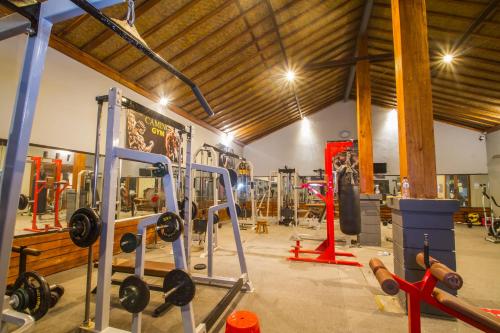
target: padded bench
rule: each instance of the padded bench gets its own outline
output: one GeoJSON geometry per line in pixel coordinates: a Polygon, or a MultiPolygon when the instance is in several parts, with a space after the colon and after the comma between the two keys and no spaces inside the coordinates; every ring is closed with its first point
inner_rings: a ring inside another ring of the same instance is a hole
{"type": "Polygon", "coordinates": [[[440,303],[447,307],[452,309],[473,320],[491,329],[496,332],[500,332],[500,319],[492,314],[482,310],[481,309],[466,302],[465,301],[438,288],[435,288],[433,292],[434,298],[440,303]]]}

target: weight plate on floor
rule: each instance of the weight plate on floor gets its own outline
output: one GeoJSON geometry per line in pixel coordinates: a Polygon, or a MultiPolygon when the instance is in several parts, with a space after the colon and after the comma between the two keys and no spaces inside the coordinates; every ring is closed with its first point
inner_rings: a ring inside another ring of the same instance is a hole
{"type": "Polygon", "coordinates": [[[176,214],[172,212],[165,212],[159,217],[156,228],[158,236],[164,241],[169,242],[173,242],[177,240],[181,236],[183,229],[183,223],[181,218],[176,214]]]}
{"type": "Polygon", "coordinates": [[[194,283],[189,274],[179,269],[174,269],[165,276],[163,284],[163,291],[168,294],[165,300],[168,303],[178,306],[183,306],[189,304],[195,296],[196,288],[194,283]],[[171,290],[176,289],[175,291],[171,290]],[[172,291],[171,293],[168,292],[172,291]]]}
{"type": "Polygon", "coordinates": [[[101,227],[101,223],[99,218],[97,214],[93,209],[84,207],[77,210],[73,213],[68,224],[69,232],[70,237],[74,244],[80,247],[85,248],[91,246],[96,242],[100,235],[101,227]]]}
{"type": "Polygon", "coordinates": [[[206,269],[207,265],[202,263],[194,265],[194,269],[197,270],[202,270],[206,269]]]}
{"type": "Polygon", "coordinates": [[[51,297],[49,285],[43,277],[34,271],[29,271],[24,273],[23,273],[17,278],[12,290],[14,290],[11,296],[11,300],[14,301],[12,306],[16,311],[23,312],[32,316],[36,320],[38,320],[44,316],[49,310],[51,303],[51,297]]]}
{"type": "Polygon", "coordinates": [[[119,291],[119,296],[121,305],[125,308],[125,310],[131,313],[137,313],[141,312],[145,309],[148,304],[150,300],[150,293],[149,286],[140,278],[134,275],[129,276],[121,283],[119,291]]]}

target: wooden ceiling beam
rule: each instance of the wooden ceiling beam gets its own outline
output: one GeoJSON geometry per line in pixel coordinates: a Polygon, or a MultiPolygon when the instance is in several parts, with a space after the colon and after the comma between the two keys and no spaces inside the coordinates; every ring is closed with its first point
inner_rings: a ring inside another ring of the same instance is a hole
{"type": "MultiPolygon", "coordinates": [[[[257,117],[253,117],[243,122],[236,122],[235,125],[226,127],[225,131],[229,131],[239,135],[246,133],[248,128],[255,128],[255,124],[268,124],[281,122],[289,118],[290,115],[295,116],[293,105],[293,100],[282,106],[286,108],[280,110],[266,113],[257,117]]],[[[314,111],[316,106],[320,104],[322,105],[326,100],[338,99],[340,97],[341,89],[340,84],[333,88],[333,89],[314,96],[302,99],[304,113],[314,111]]]]}
{"type": "MultiPolygon", "coordinates": [[[[315,60],[313,59],[308,59],[308,53],[311,53],[310,47],[321,41],[326,37],[330,38],[331,40],[335,41],[337,37],[340,38],[345,37],[346,33],[345,31],[335,31],[335,27],[330,28],[334,31],[329,29],[325,29],[321,26],[315,28],[311,34],[314,38],[306,45],[304,45],[302,40],[299,40],[289,46],[290,50],[298,49],[298,53],[294,55],[304,61],[315,60]],[[303,56],[299,55],[304,52],[303,56]]],[[[206,93],[206,95],[211,101],[219,96],[213,96],[213,93],[217,90],[223,88],[227,89],[227,85],[233,81],[237,82],[238,78],[245,82],[249,82],[259,76],[262,76],[262,73],[259,73],[255,76],[251,78],[247,78],[248,72],[243,70],[241,75],[242,77],[237,76],[228,81],[224,81],[218,84],[215,88],[209,89],[206,93]]],[[[193,101],[190,97],[189,102],[182,105],[188,109],[192,107],[193,101]]],[[[279,51],[275,51],[270,57],[274,57],[279,55],[279,51]]],[[[353,42],[348,39],[342,41],[342,44],[353,42]]],[[[241,84],[237,84],[237,88],[241,88],[241,84]]],[[[200,86],[205,85],[202,82],[200,86]]],[[[267,47],[273,47],[271,45],[267,47]]]]}
{"type": "MultiPolygon", "coordinates": [[[[276,84],[276,81],[270,81],[265,79],[254,84],[247,90],[242,91],[248,91],[248,94],[244,95],[236,95],[236,103],[234,103],[229,106],[217,103],[214,99],[213,103],[217,106],[213,109],[219,110],[211,121],[216,121],[219,119],[223,119],[228,117],[228,115],[233,115],[236,110],[240,109],[244,109],[249,106],[256,107],[260,97],[264,97],[267,100],[274,99],[275,94],[282,94],[283,92],[287,92],[287,84],[276,84]],[[272,89],[268,89],[270,85],[272,89]]],[[[300,80],[308,80],[311,78],[309,77],[301,77],[300,80]]],[[[339,47],[339,51],[343,50],[339,47]]]]}
{"type": "MultiPolygon", "coordinates": [[[[214,109],[216,112],[215,119],[227,112],[228,106],[224,104],[229,101],[233,102],[229,105],[239,104],[252,98],[258,91],[262,92],[263,91],[269,95],[277,90],[282,89],[283,85],[276,85],[276,80],[282,80],[282,77],[272,76],[270,84],[272,90],[268,92],[268,87],[261,88],[270,78],[262,78],[260,74],[250,79],[246,79],[244,85],[239,85],[232,89],[227,90],[222,94],[215,98],[211,99],[215,106],[214,109]],[[218,100],[218,98],[222,98],[225,97],[223,101],[218,100]]],[[[328,49],[327,53],[329,53],[333,50],[340,53],[335,53],[335,56],[339,56],[345,53],[346,46],[349,47],[353,43],[347,39],[339,44],[334,43],[331,48],[328,49]]],[[[190,100],[190,106],[195,109],[194,114],[204,117],[190,100]]],[[[310,43],[307,47],[300,49],[309,51],[311,47],[310,43]]],[[[313,53],[308,55],[304,55],[305,59],[315,54],[313,53]]],[[[299,81],[303,79],[303,75],[299,73],[299,81]]],[[[322,57],[325,52],[322,52],[322,57]]]]}
{"type": "MultiPolygon", "coordinates": [[[[244,134],[235,133],[243,142],[248,143],[251,138],[256,137],[264,136],[273,132],[279,129],[287,126],[301,119],[299,115],[295,114],[287,117],[283,120],[276,122],[267,122],[257,127],[251,128],[246,130],[244,134]]],[[[325,100],[322,104],[318,103],[317,105],[313,106],[310,111],[309,108],[304,108],[304,112],[306,116],[313,114],[335,103],[336,101],[341,100],[341,97],[337,97],[336,99],[332,98],[325,100]]]]}
{"type": "MultiPolygon", "coordinates": [[[[104,43],[112,37],[116,35],[113,31],[109,29],[105,29],[96,36],[89,41],[80,48],[83,52],[89,53],[99,46],[104,43]]],[[[162,0],[146,0],[136,7],[135,11],[136,21],[143,15],[162,0]]],[[[126,19],[126,14],[121,17],[122,20],[126,19]]]]}
{"type": "MultiPolygon", "coordinates": [[[[125,87],[132,90],[154,102],[159,102],[160,97],[141,86],[130,81],[130,79],[124,76],[112,68],[65,41],[59,37],[52,35],[49,42],[49,46],[71,58],[117,82],[125,87]]],[[[221,131],[205,122],[195,117],[174,105],[172,105],[168,108],[173,112],[183,117],[193,123],[205,128],[214,133],[220,135],[224,134],[221,131]]]]}
{"type": "Polygon", "coordinates": [[[57,36],[63,38],[73,31],[83,23],[86,19],[90,17],[89,15],[85,14],[77,17],[69,21],[61,30],[57,32],[57,36]]]}
{"type": "MultiPolygon", "coordinates": [[[[233,45],[240,38],[248,34],[248,31],[244,31],[228,40],[213,50],[199,58],[195,61],[187,66],[181,69],[182,71],[189,72],[190,69],[198,66],[202,63],[207,59],[213,56],[227,47],[233,45]]],[[[171,77],[152,86],[149,86],[149,88],[155,90],[160,88],[164,85],[168,86],[170,82],[176,82],[171,77]]],[[[253,30],[259,26],[266,21],[270,17],[267,15],[262,17],[255,23],[248,28],[253,30]]],[[[286,5],[277,11],[279,12],[287,10],[295,2],[291,2],[286,5]]],[[[269,31],[257,38],[257,42],[266,37],[270,35],[273,31],[269,31]]],[[[305,12],[299,12],[288,21],[289,22],[303,14],[305,12]]],[[[223,63],[225,59],[221,59],[218,63],[223,63]]],[[[207,72],[210,70],[205,67],[204,71],[207,72]]],[[[239,48],[241,53],[242,48],[239,48]]],[[[199,72],[197,75],[201,75],[199,72]]],[[[306,1],[308,0],[301,0],[306,1]]]]}
{"type": "MultiPolygon", "coordinates": [[[[213,18],[218,16],[231,5],[234,5],[235,0],[227,0],[220,5],[214,10],[210,11],[207,15],[205,15],[200,19],[194,22],[185,28],[180,32],[163,41],[158,45],[152,48],[155,53],[159,53],[163,51],[167,46],[178,40],[183,36],[193,31],[201,25],[205,23],[213,18]]],[[[150,59],[146,56],[142,56],[121,70],[121,72],[125,73],[140,65],[150,59]]]]}
{"type": "MultiPolygon", "coordinates": [[[[366,33],[372,12],[373,6],[373,0],[366,0],[365,2],[362,19],[361,19],[359,31],[356,40],[355,49],[353,53],[354,57],[357,57],[359,52],[358,48],[359,42],[362,36],[366,33]]],[[[346,88],[344,94],[344,102],[348,99],[353,87],[356,68],[354,65],[351,65],[350,70],[346,84],[346,88]]]]}
{"type": "Polygon", "coordinates": [[[307,64],[302,68],[305,70],[320,70],[333,68],[354,65],[361,61],[365,61],[366,60],[372,63],[374,62],[378,62],[393,61],[395,56],[391,53],[384,53],[382,54],[378,54],[340,59],[319,63],[313,63],[307,64]]]}
{"type": "MultiPolygon", "coordinates": [[[[169,63],[173,63],[182,57],[194,51],[199,51],[198,47],[204,42],[210,39],[217,34],[220,33],[248,14],[253,10],[262,5],[262,3],[256,3],[255,5],[242,12],[236,17],[233,20],[229,21],[211,33],[207,35],[200,40],[186,48],[174,56],[168,59],[169,63]]],[[[224,43],[216,47],[208,53],[199,58],[193,63],[188,66],[190,67],[195,67],[206,59],[216,54],[228,46],[232,45],[240,38],[244,36],[264,22],[270,17],[265,16],[260,18],[257,22],[249,26],[247,30],[237,34],[224,42],[224,43]]],[[[162,71],[162,67],[156,67],[136,79],[136,81],[142,81],[155,74],[162,71]]],[[[162,84],[169,80],[164,80],[161,84],[156,83],[148,88],[155,89],[159,88],[162,84]]],[[[184,67],[181,71],[186,71],[188,67],[184,67]]]]}
{"type": "MultiPolygon", "coordinates": [[[[302,27],[296,27],[285,36],[283,37],[285,40],[292,37],[306,29],[312,29],[311,35],[314,36],[316,41],[326,34],[317,37],[315,36],[322,32],[336,20],[340,20],[350,14],[353,11],[349,10],[345,13],[338,9],[349,3],[344,1],[341,5],[331,9],[316,20],[313,16],[308,23],[304,23],[302,27]]],[[[224,64],[226,56],[224,58],[195,75],[192,79],[196,81],[201,75],[205,75],[219,66],[224,64]]],[[[273,34],[273,29],[267,31],[257,39],[262,39],[267,38],[273,34]]],[[[252,45],[251,41],[236,51],[232,52],[230,56],[243,51],[243,49],[252,45]]],[[[298,13],[297,15],[288,19],[283,25],[289,24],[294,22],[294,20],[301,16],[298,13]]],[[[215,89],[213,89],[208,92],[204,92],[207,98],[211,99],[210,95],[215,89]]],[[[272,43],[263,49],[264,52],[274,47],[272,43]]],[[[198,82],[200,87],[211,81],[211,79],[209,79],[204,82],[198,82]]],[[[227,84],[227,82],[217,85],[216,89],[218,88],[227,84]]],[[[167,82],[165,81],[152,89],[155,89],[167,82]]],[[[186,94],[177,97],[180,99],[188,95],[186,94]]],[[[290,48],[299,43],[297,42],[289,46],[290,48]]],[[[175,88],[172,89],[172,94],[174,94],[175,88]]],[[[182,106],[189,108],[188,104],[182,106]]],[[[278,52],[273,52],[274,57],[278,52]]],[[[247,61],[245,60],[240,63],[244,63],[247,61]]],[[[181,85],[176,83],[177,87],[181,85]]]]}
{"type": "MultiPolygon", "coordinates": [[[[192,9],[192,8],[203,0],[193,0],[188,2],[182,7],[163,19],[157,24],[146,31],[141,33],[141,37],[145,40],[150,36],[158,31],[158,27],[170,24],[182,15],[192,9]]],[[[120,55],[131,49],[130,44],[126,43],[124,45],[113,52],[107,56],[104,59],[100,60],[105,63],[109,63],[120,55]]]]}
{"type": "MultiPolygon", "coordinates": [[[[245,144],[248,144],[254,141],[264,137],[278,130],[290,125],[295,122],[299,121],[300,117],[290,118],[290,119],[286,121],[273,126],[273,127],[263,130],[254,134],[245,136],[245,144]]],[[[321,105],[317,107],[317,111],[313,112],[306,112],[306,116],[313,114],[343,99],[339,98],[341,99],[328,101],[321,105]]]]}
{"type": "MultiPolygon", "coordinates": [[[[252,108],[240,110],[238,113],[231,113],[227,119],[214,123],[215,126],[224,130],[233,129],[236,127],[244,125],[254,119],[261,119],[262,116],[271,113],[279,112],[284,109],[286,110],[294,102],[291,97],[289,97],[283,101],[272,101],[265,105],[264,106],[260,105],[252,108]],[[265,112],[261,112],[263,108],[265,108],[265,112]]],[[[324,91],[328,92],[338,87],[338,84],[333,84],[329,77],[325,80],[319,80],[310,85],[305,89],[300,91],[303,100],[306,101],[320,94],[324,91]]]]}

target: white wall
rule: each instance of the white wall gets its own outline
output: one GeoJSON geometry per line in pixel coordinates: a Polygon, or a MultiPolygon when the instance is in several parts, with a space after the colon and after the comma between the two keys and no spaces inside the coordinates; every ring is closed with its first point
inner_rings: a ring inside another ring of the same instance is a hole
{"type": "MultiPolygon", "coordinates": [[[[500,131],[494,131],[496,132],[489,133],[486,138],[487,153],[488,169],[489,177],[490,193],[494,196],[497,201],[500,201],[500,131]]],[[[500,213],[500,209],[495,207],[495,212],[499,217],[500,213]]]]}
{"type": "MultiPolygon", "coordinates": [[[[123,89],[124,95],[154,110],[159,110],[157,104],[68,57],[53,49],[49,48],[39,96],[31,139],[32,143],[56,147],[63,149],[90,152],[94,151],[97,107],[95,97],[99,95],[105,95],[111,87],[119,86],[123,89]]],[[[0,98],[1,102],[0,107],[1,120],[0,125],[0,138],[7,138],[10,125],[10,118],[12,113],[25,46],[26,37],[21,36],[0,42],[0,98]]],[[[216,144],[220,142],[220,136],[200,126],[196,126],[193,143],[193,152],[204,143],[216,144]]],[[[190,124],[186,119],[170,111],[161,111],[167,116],[186,125],[190,124]]],[[[242,153],[242,147],[233,144],[236,153],[242,153]]]]}
{"type": "MultiPolygon", "coordinates": [[[[298,169],[299,173],[305,175],[313,175],[312,170],[323,167],[323,151],[326,140],[340,140],[339,132],[343,130],[350,130],[352,138],[357,138],[356,127],[355,102],[350,101],[346,103],[340,102],[328,107],[321,111],[310,116],[307,122],[299,121],[269,135],[249,144],[244,148],[245,156],[256,164],[256,175],[267,175],[270,171],[286,165],[298,169]]],[[[484,174],[488,172],[486,162],[486,143],[479,140],[479,132],[435,121],[434,125],[436,148],[437,174],[484,174]]],[[[396,111],[379,107],[373,106],[372,110],[373,114],[372,118],[374,153],[374,162],[387,162],[387,174],[399,174],[398,132],[396,111]]]]}

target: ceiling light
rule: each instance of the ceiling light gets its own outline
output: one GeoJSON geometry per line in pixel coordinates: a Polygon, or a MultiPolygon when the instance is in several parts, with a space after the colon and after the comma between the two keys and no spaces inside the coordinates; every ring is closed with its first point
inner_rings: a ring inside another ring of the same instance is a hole
{"type": "Polygon", "coordinates": [[[170,99],[167,97],[161,97],[159,103],[162,107],[168,106],[167,105],[170,103],[170,99]]]}
{"type": "Polygon", "coordinates": [[[443,57],[443,62],[447,64],[453,63],[451,62],[454,60],[454,56],[451,54],[445,54],[443,57]]]}
{"type": "Polygon", "coordinates": [[[287,81],[292,82],[295,80],[295,72],[291,70],[288,70],[286,74],[286,77],[287,81]]]}

